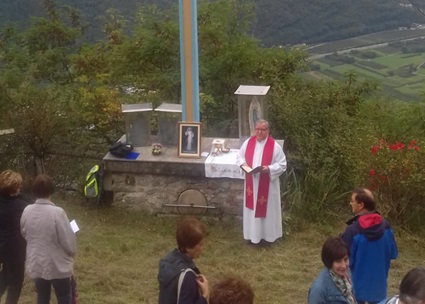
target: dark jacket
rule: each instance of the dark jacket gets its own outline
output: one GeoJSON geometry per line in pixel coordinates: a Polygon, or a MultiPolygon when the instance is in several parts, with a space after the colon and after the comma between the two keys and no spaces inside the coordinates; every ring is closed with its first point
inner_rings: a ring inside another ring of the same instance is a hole
{"type": "Polygon", "coordinates": [[[24,209],[29,204],[20,196],[16,196],[0,195],[0,259],[6,258],[19,259],[25,259],[25,255],[26,243],[20,232],[20,219],[24,209]]]}
{"type": "Polygon", "coordinates": [[[347,222],[348,227],[341,236],[348,246],[350,250],[350,267],[352,274],[353,286],[355,290],[355,297],[357,301],[379,302],[386,298],[387,284],[388,273],[391,259],[396,259],[398,253],[392,230],[389,223],[376,212],[371,212],[364,214],[355,216],[347,222]]]}
{"type": "Polygon", "coordinates": [[[347,299],[341,292],[336,285],[331,276],[328,268],[324,267],[315,280],[311,286],[309,290],[308,297],[308,304],[329,304],[348,303],[347,299]]]}
{"type": "Polygon", "coordinates": [[[175,248],[173,251],[169,252],[165,258],[160,260],[159,265],[158,279],[159,285],[159,304],[201,304],[207,303],[206,299],[201,296],[196,281],[196,275],[192,272],[187,273],[181,287],[179,303],[177,303],[177,286],[180,273],[187,268],[194,270],[196,274],[200,274],[199,270],[191,259],[175,248]]]}

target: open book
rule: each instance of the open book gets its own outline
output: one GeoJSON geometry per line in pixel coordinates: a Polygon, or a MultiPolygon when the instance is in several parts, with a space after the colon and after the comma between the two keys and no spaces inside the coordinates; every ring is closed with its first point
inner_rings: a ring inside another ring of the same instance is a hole
{"type": "Polygon", "coordinates": [[[262,168],[262,166],[258,166],[254,168],[249,167],[248,165],[242,165],[240,166],[243,171],[247,174],[254,174],[260,172],[262,168]]]}

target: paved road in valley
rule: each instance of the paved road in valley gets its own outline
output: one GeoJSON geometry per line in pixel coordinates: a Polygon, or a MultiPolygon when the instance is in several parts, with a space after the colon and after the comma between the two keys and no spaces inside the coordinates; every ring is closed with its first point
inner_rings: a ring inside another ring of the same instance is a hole
{"type": "MultiPolygon", "coordinates": [[[[365,50],[378,48],[382,47],[387,46],[391,43],[395,42],[396,41],[390,41],[392,42],[388,42],[382,43],[369,45],[365,46],[357,47],[335,51],[339,54],[343,54],[351,52],[353,50],[365,50]]],[[[311,60],[319,59],[332,54],[336,52],[334,51],[335,52],[330,52],[326,53],[313,55],[308,58],[311,60]]],[[[425,36],[417,36],[419,37],[415,37],[406,39],[402,39],[396,42],[403,42],[419,39],[424,39],[425,37],[425,36]]],[[[308,47],[307,50],[316,47],[320,45],[314,45],[316,46],[308,47]]]]}

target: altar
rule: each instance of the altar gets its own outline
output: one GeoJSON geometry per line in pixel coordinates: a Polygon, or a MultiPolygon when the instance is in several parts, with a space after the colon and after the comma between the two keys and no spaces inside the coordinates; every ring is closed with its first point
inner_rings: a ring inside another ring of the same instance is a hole
{"type": "MultiPolygon", "coordinates": [[[[178,157],[177,147],[163,147],[160,155],[153,155],[151,146],[135,147],[133,152],[139,155],[133,159],[118,158],[108,153],[103,160],[105,170],[103,186],[105,190],[113,193],[113,203],[132,210],[141,210],[156,215],[167,214],[228,215],[242,216],[243,182],[244,176],[241,169],[236,163],[236,158],[243,141],[237,138],[226,138],[226,146],[230,151],[214,156],[210,154],[214,138],[208,137],[202,137],[201,147],[204,157],[196,158],[186,158],[178,157]]],[[[278,144],[283,145],[283,140],[277,140],[278,144]]]]}
{"type": "MultiPolygon", "coordinates": [[[[134,159],[119,158],[108,153],[103,159],[105,170],[103,186],[105,190],[113,193],[113,204],[122,206],[129,209],[142,210],[155,215],[166,214],[176,214],[241,215],[243,196],[243,178],[242,171],[236,163],[236,154],[242,144],[242,140],[235,138],[225,140],[230,152],[214,156],[210,155],[213,138],[207,137],[202,137],[201,148],[203,157],[197,158],[178,157],[177,147],[173,146],[168,147],[164,146],[159,155],[153,155],[151,146],[134,147],[133,153],[138,154],[134,159]]],[[[125,142],[125,136],[120,139],[125,142]]]]}

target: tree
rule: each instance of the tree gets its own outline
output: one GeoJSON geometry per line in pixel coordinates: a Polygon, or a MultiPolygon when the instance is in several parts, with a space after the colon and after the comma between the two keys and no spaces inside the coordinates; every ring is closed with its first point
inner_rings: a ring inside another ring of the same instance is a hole
{"type": "Polygon", "coordinates": [[[232,130],[237,130],[237,115],[236,98],[234,93],[240,84],[259,85],[274,85],[277,79],[282,80],[304,64],[306,56],[305,52],[298,50],[287,50],[283,48],[264,48],[249,32],[249,26],[255,20],[254,7],[250,2],[233,0],[231,1],[216,1],[212,2],[206,1],[200,3],[198,15],[200,60],[200,81],[201,91],[205,94],[201,103],[203,117],[211,132],[218,135],[237,136],[232,130]]]}
{"type": "MultiPolygon", "coordinates": [[[[5,27],[1,33],[0,46],[0,105],[9,126],[15,128],[15,135],[9,144],[19,150],[21,155],[32,155],[34,159],[34,172],[37,174],[46,172],[46,159],[56,148],[76,132],[72,132],[74,119],[71,105],[73,95],[72,90],[73,75],[70,63],[70,56],[75,45],[76,40],[81,33],[81,28],[78,20],[78,16],[73,10],[69,10],[69,19],[62,18],[51,0],[44,0],[44,5],[48,18],[38,18],[33,20],[33,26],[23,33],[18,33],[13,26],[5,27]],[[69,20],[69,26],[65,24],[60,20],[69,20]]],[[[7,147],[4,151],[8,151],[7,147]]]]}
{"type": "Polygon", "coordinates": [[[274,138],[285,138],[285,150],[292,168],[294,172],[290,182],[298,181],[298,187],[294,189],[302,198],[293,202],[303,212],[311,217],[323,217],[324,212],[333,209],[339,201],[340,195],[351,188],[354,180],[352,175],[356,172],[357,153],[353,147],[357,147],[359,116],[361,105],[364,101],[374,90],[374,84],[360,81],[353,75],[348,75],[344,82],[336,83],[312,82],[303,80],[294,75],[278,86],[274,86],[269,100],[272,110],[270,119],[273,124],[274,138]]]}

